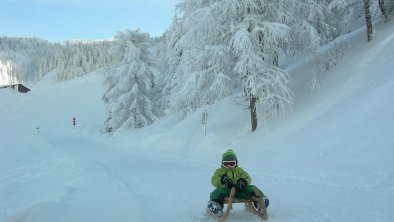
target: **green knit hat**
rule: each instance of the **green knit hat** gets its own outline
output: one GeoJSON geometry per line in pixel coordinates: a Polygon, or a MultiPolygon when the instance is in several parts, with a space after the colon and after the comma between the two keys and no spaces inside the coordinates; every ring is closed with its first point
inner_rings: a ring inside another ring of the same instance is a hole
{"type": "Polygon", "coordinates": [[[237,160],[236,154],[235,153],[232,149],[228,149],[227,151],[223,153],[222,157],[222,161],[226,161],[237,160]]]}

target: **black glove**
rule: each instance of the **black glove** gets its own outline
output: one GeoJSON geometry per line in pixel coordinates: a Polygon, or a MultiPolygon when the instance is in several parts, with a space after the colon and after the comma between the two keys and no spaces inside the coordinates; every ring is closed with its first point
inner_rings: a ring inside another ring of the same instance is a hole
{"type": "Polygon", "coordinates": [[[236,184],[236,187],[237,191],[241,191],[245,189],[247,185],[247,181],[246,180],[241,178],[241,179],[238,180],[236,184]]]}
{"type": "Polygon", "coordinates": [[[220,180],[222,184],[227,186],[227,188],[232,189],[230,188],[234,187],[234,185],[231,180],[227,175],[228,174],[224,174],[221,176],[221,180],[220,180]]]}

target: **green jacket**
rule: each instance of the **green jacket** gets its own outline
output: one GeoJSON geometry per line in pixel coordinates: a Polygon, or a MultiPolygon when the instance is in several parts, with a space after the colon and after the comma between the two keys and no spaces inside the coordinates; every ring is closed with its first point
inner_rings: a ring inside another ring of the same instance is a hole
{"type": "Polygon", "coordinates": [[[247,181],[247,185],[250,185],[251,183],[251,179],[247,172],[245,172],[242,168],[237,166],[238,167],[236,167],[232,169],[228,169],[224,167],[221,167],[217,169],[211,179],[211,182],[213,186],[218,188],[222,188],[226,187],[225,185],[221,184],[221,181],[220,181],[223,174],[227,174],[227,176],[231,179],[234,184],[241,178],[247,181]]]}

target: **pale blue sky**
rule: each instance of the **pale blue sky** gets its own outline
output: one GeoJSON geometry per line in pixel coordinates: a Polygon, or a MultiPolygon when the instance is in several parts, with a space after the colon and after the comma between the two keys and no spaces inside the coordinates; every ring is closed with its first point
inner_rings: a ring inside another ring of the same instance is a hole
{"type": "Polygon", "coordinates": [[[141,32],[146,32],[151,34],[151,36],[160,36],[169,26],[174,15],[175,5],[180,0],[0,0],[0,35],[15,37],[36,37],[47,40],[51,42],[61,42],[74,39],[85,39],[92,40],[110,38],[114,36],[118,31],[123,31],[127,29],[135,29],[140,28],[141,32]]]}

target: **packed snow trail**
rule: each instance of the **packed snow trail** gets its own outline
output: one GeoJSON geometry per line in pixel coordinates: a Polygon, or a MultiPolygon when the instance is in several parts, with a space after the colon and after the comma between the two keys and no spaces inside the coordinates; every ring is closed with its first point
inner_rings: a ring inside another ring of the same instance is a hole
{"type": "MultiPolygon", "coordinates": [[[[39,196],[47,191],[41,190],[35,197],[38,201],[17,214],[17,216],[12,217],[10,221],[17,221],[27,217],[26,221],[75,221],[75,217],[79,221],[154,221],[160,214],[171,220],[179,220],[186,221],[191,219],[187,214],[179,215],[178,211],[174,210],[174,206],[183,206],[182,212],[187,211],[191,214],[194,209],[202,208],[208,198],[204,198],[204,203],[197,206],[195,201],[189,202],[201,193],[206,193],[200,178],[204,178],[209,172],[202,171],[200,166],[195,166],[185,163],[182,159],[153,157],[139,154],[130,154],[123,151],[106,147],[83,138],[73,138],[69,140],[50,142],[52,149],[57,149],[53,156],[62,156],[63,162],[67,159],[72,162],[66,165],[57,166],[58,163],[47,163],[46,168],[65,168],[72,176],[64,178],[64,171],[59,178],[69,182],[65,185],[61,184],[54,184],[51,189],[62,190],[59,186],[63,186],[63,195],[56,200],[41,202],[39,196]],[[194,175],[194,178],[184,178],[184,175],[194,175]],[[189,186],[201,183],[200,187],[189,186]],[[191,189],[183,191],[186,187],[191,187],[191,189]],[[48,211],[54,214],[43,213],[48,211]]],[[[17,177],[35,177],[35,174],[28,175],[23,174],[13,176],[17,177]]],[[[34,184],[38,182],[33,178],[25,182],[29,184],[34,184]]]]}
{"type": "MultiPolygon", "coordinates": [[[[45,164],[47,169],[63,169],[57,177],[55,172],[49,173],[49,180],[59,180],[69,181],[65,184],[58,184],[53,181],[50,189],[41,190],[37,187],[37,195],[33,198],[40,200],[42,194],[49,190],[59,190],[63,189],[62,196],[55,200],[34,203],[11,217],[9,221],[96,221],[154,221],[161,217],[163,221],[213,221],[205,215],[205,207],[210,193],[213,189],[209,182],[216,165],[208,164],[202,160],[191,160],[184,157],[135,149],[128,152],[83,138],[75,137],[67,140],[50,142],[51,149],[55,150],[52,157],[60,157],[61,161],[50,161],[45,164]],[[68,174],[69,178],[63,178],[68,174]]],[[[360,219],[373,221],[378,216],[383,221],[384,211],[379,211],[379,206],[386,195],[378,192],[373,194],[368,187],[346,186],[339,184],[333,184],[308,177],[306,178],[288,175],[268,174],[269,169],[260,169],[259,165],[240,159],[240,164],[248,170],[253,179],[253,183],[261,187],[272,200],[269,209],[271,221],[347,221],[345,215],[360,219]],[[372,213],[366,214],[371,208],[375,209],[372,213]],[[354,202],[366,204],[354,205],[354,202]],[[329,212],[322,209],[331,209],[329,212]],[[330,211],[336,209],[335,213],[330,211]]],[[[227,221],[260,221],[257,217],[244,210],[243,205],[235,205],[227,221]]],[[[26,183],[37,184],[37,172],[28,173],[23,172],[15,177],[33,177],[26,183]]],[[[47,174],[43,169],[34,169],[47,174]]],[[[391,217],[386,215],[387,222],[391,217]]]]}

